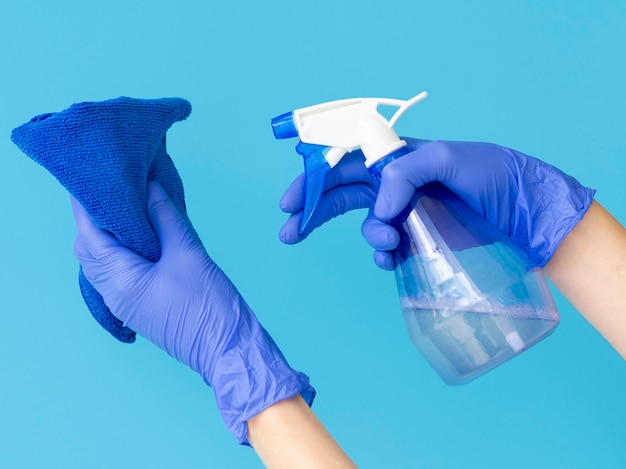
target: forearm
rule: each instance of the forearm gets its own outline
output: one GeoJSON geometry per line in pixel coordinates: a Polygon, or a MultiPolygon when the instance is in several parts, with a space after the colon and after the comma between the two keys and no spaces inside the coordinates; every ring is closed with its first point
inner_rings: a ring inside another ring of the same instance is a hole
{"type": "Polygon", "coordinates": [[[585,216],[563,241],[545,268],[546,275],[571,303],[605,338],[618,352],[626,360],[626,230],[602,206],[594,202],[585,216]]]}
{"type": "Polygon", "coordinates": [[[357,467],[345,453],[321,423],[300,395],[281,401],[269,407],[248,421],[248,440],[266,466],[271,469],[288,468],[312,469],[353,468],[357,467]]]}

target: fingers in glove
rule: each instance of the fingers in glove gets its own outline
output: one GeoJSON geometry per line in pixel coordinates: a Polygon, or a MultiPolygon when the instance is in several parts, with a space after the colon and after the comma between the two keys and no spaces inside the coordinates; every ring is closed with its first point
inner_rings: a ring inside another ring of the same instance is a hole
{"type": "Polygon", "coordinates": [[[191,248],[196,247],[201,248],[201,244],[191,235],[190,230],[189,223],[180,213],[161,185],[156,181],[150,181],[148,184],[148,218],[158,238],[161,245],[161,258],[169,256],[178,256],[182,254],[182,248],[191,248]]]}
{"type": "Polygon", "coordinates": [[[378,218],[389,220],[399,214],[410,201],[416,189],[429,182],[438,181],[445,182],[449,178],[445,173],[454,169],[450,162],[452,156],[448,142],[434,141],[421,146],[416,150],[394,161],[383,169],[380,188],[375,206],[375,213],[378,218]]]}
{"type": "Polygon", "coordinates": [[[380,268],[387,271],[392,271],[395,267],[395,263],[393,255],[393,252],[385,251],[375,251],[373,257],[375,264],[380,268]]]}
{"type": "MultiPolygon", "coordinates": [[[[370,177],[368,172],[364,165],[364,159],[361,152],[356,151],[345,156],[338,165],[329,171],[326,176],[325,183],[324,192],[346,185],[357,183],[370,184],[370,177]]],[[[285,192],[280,201],[279,205],[282,211],[289,213],[293,213],[304,208],[305,186],[305,174],[300,174],[291,184],[285,192]]]]}
{"type": "Polygon", "coordinates": [[[100,251],[109,247],[117,247],[121,245],[114,236],[110,233],[97,227],[81,204],[70,194],[70,200],[75,222],[77,233],[74,242],[74,251],[79,260],[83,258],[88,259],[101,257],[100,251]]]}
{"type": "Polygon", "coordinates": [[[295,244],[303,240],[313,231],[317,228],[333,218],[352,210],[371,207],[373,205],[376,195],[374,189],[368,184],[357,183],[338,187],[327,192],[322,197],[305,233],[299,233],[299,230],[302,218],[302,211],[300,210],[291,215],[281,229],[279,233],[279,237],[282,242],[286,244],[295,244]]]}
{"type": "Polygon", "coordinates": [[[361,231],[363,236],[371,247],[377,250],[388,251],[394,250],[398,245],[400,237],[396,229],[374,216],[373,209],[370,209],[369,214],[362,224],[361,231]]]}
{"type": "MultiPolygon", "coordinates": [[[[77,229],[77,233],[74,243],[74,252],[80,263],[85,277],[102,296],[113,313],[117,315],[117,309],[112,299],[119,297],[118,293],[133,285],[136,279],[152,266],[151,262],[123,246],[111,233],[96,226],[84,208],[75,198],[71,196],[71,203],[77,229]]],[[[122,320],[127,320],[118,316],[122,320]]]]}

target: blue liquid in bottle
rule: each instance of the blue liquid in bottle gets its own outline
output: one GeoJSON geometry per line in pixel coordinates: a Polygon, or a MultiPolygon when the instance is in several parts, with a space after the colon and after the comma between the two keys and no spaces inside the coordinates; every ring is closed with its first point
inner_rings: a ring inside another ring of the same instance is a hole
{"type": "MultiPolygon", "coordinates": [[[[464,384],[482,375],[531,347],[553,332],[559,321],[559,316],[541,269],[531,266],[526,256],[500,231],[466,206],[463,202],[438,183],[431,183],[418,190],[411,203],[392,223],[399,230],[401,241],[395,252],[396,278],[401,306],[411,341],[445,382],[450,385],[464,384]]],[[[370,169],[375,184],[379,184],[382,168],[407,151],[403,149],[380,161],[370,169]]]]}

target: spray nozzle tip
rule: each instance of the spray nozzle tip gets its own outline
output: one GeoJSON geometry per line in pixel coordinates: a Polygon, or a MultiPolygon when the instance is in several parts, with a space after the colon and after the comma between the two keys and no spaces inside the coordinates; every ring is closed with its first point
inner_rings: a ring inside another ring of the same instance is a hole
{"type": "Polygon", "coordinates": [[[288,112],[272,119],[271,123],[274,135],[276,139],[285,139],[299,136],[295,125],[293,116],[293,112],[288,112]]]}

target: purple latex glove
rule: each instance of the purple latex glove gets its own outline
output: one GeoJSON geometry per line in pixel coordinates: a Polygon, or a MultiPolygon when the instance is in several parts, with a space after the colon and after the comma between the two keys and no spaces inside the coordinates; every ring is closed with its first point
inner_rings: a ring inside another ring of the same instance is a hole
{"type": "Polygon", "coordinates": [[[219,410],[226,425],[241,443],[246,443],[247,420],[278,401],[300,394],[310,405],[315,394],[307,376],[292,369],[272,339],[259,323],[253,312],[228,278],[210,258],[193,230],[180,214],[159,184],[151,181],[148,186],[148,217],[161,245],[161,256],[158,262],[151,262],[123,246],[108,232],[97,228],[81,205],[72,197],[72,206],[77,227],[74,249],[86,277],[102,296],[112,313],[128,326],[201,375],[204,381],[213,388],[219,410]]]}
{"type": "MultiPolygon", "coordinates": [[[[377,197],[360,154],[345,158],[329,173],[325,194],[312,224],[311,230],[338,215],[357,208],[371,208],[362,226],[362,233],[370,245],[375,249],[374,260],[379,267],[391,271],[394,267],[393,252],[399,241],[399,235],[394,228],[383,221],[393,219],[409,202],[417,188],[436,181],[444,185],[513,240],[537,266],[545,266],[562,240],[582,218],[591,204],[595,191],[581,185],[578,181],[546,163],[516,151],[490,143],[429,141],[405,138],[412,152],[388,165],[383,171],[380,190],[377,197]]],[[[302,174],[286,191],[280,203],[281,209],[292,214],[281,230],[279,239],[288,244],[298,243],[310,233],[300,236],[297,231],[303,204],[302,174]]]]}

